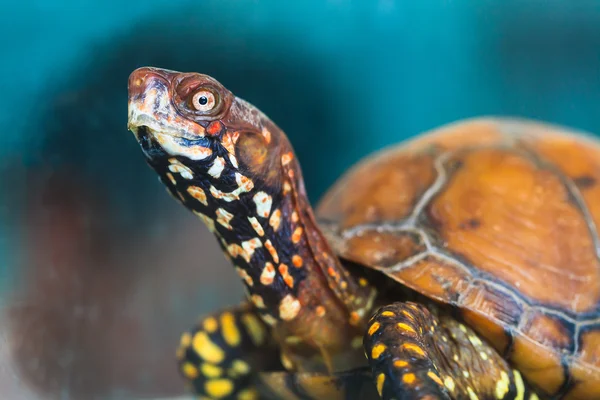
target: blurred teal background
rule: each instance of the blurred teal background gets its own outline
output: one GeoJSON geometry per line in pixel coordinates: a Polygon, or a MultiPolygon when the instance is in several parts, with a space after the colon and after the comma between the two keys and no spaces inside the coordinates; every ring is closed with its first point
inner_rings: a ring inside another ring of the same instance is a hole
{"type": "Polygon", "coordinates": [[[185,392],[175,371],[174,350],[180,332],[190,326],[198,315],[241,300],[241,286],[203,226],[164,193],[153,172],[146,166],[132,135],[126,131],[127,76],[134,68],[145,65],[211,74],[239,96],[258,106],[287,132],[303,165],[308,191],[314,202],[347,167],[370,152],[450,121],[480,115],[511,115],[540,119],[596,133],[600,131],[600,1],[452,0],[343,0],[282,2],[265,0],[43,1],[5,3],[0,18],[2,53],[0,65],[0,299],[0,394],[7,399],[121,399],[179,395],[185,392]]]}

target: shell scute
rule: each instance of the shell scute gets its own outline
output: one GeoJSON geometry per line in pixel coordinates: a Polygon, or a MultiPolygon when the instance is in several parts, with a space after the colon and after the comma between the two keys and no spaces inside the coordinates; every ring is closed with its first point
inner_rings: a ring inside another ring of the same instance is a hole
{"type": "Polygon", "coordinates": [[[528,380],[550,394],[562,394],[571,399],[600,397],[600,287],[600,243],[598,232],[600,221],[600,141],[556,126],[523,120],[485,118],[464,121],[445,126],[367,158],[352,169],[334,185],[316,210],[325,234],[340,257],[379,270],[391,278],[431,298],[457,307],[466,322],[510,359],[528,380]]]}

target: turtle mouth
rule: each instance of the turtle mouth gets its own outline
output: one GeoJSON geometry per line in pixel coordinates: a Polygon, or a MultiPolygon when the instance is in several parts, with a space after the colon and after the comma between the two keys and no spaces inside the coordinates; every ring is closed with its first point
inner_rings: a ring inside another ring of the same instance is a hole
{"type": "Polygon", "coordinates": [[[151,142],[152,135],[150,132],[150,128],[144,125],[137,127],[131,129],[139,143],[143,145],[151,142]]]}
{"type": "Polygon", "coordinates": [[[143,152],[148,158],[152,159],[166,155],[164,151],[154,138],[150,128],[144,125],[133,127],[129,128],[135,136],[143,152]]]}
{"type": "Polygon", "coordinates": [[[142,125],[129,126],[129,128],[135,136],[143,151],[148,157],[152,158],[160,155],[183,156],[196,161],[207,159],[212,155],[214,144],[210,138],[204,137],[195,137],[192,139],[182,136],[158,131],[147,125],[142,125]]]}

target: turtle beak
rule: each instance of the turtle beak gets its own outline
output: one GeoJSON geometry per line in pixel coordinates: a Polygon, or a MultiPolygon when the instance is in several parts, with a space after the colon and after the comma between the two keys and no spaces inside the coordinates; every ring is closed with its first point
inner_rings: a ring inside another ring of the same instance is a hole
{"type": "Polygon", "coordinates": [[[130,74],[128,84],[128,130],[132,131],[138,141],[140,140],[140,128],[145,127],[148,134],[153,136],[157,134],[167,135],[175,137],[186,137],[193,140],[205,135],[204,127],[180,115],[172,102],[171,94],[173,85],[180,73],[164,69],[149,67],[144,67],[135,70],[130,74]]]}
{"type": "Polygon", "coordinates": [[[174,73],[165,71],[158,69],[146,67],[137,69],[130,74],[128,85],[128,130],[132,131],[139,142],[139,128],[143,126],[155,130],[160,130],[161,126],[161,116],[169,114],[170,109],[169,93],[170,79],[174,73]]]}

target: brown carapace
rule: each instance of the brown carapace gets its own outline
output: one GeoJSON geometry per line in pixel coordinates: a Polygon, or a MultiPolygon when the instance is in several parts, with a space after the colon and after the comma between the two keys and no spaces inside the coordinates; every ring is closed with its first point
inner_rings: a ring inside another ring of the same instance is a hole
{"type": "Polygon", "coordinates": [[[600,145],[590,137],[539,123],[508,119],[474,119],[446,126],[371,156],[352,168],[324,197],[314,215],[306,196],[300,166],[284,133],[253,105],[239,99],[208,75],[140,67],[129,79],[129,124],[146,157],[174,198],[198,216],[211,230],[245,286],[248,300],[238,307],[207,316],[183,336],[177,354],[181,371],[196,394],[206,398],[239,400],[262,398],[297,399],[600,399],[600,270],[597,222],[600,216],[600,145]]]}

